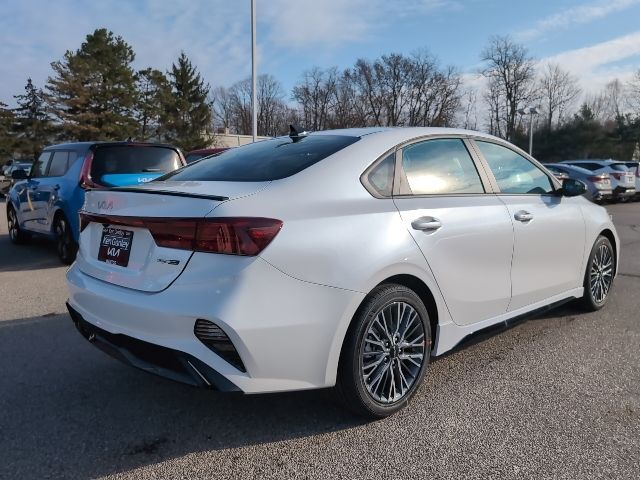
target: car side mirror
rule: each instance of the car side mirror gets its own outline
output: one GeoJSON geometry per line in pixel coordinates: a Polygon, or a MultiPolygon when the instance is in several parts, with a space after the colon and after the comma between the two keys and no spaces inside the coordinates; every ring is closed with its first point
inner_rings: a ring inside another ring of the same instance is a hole
{"type": "Polygon", "coordinates": [[[12,179],[17,180],[24,180],[28,178],[27,172],[23,169],[17,169],[13,171],[12,170],[11,177],[12,179]]]}
{"type": "Polygon", "coordinates": [[[586,190],[586,187],[584,183],[575,179],[569,178],[563,180],[562,185],[560,192],[562,196],[571,197],[579,196],[585,194],[586,190]]]}

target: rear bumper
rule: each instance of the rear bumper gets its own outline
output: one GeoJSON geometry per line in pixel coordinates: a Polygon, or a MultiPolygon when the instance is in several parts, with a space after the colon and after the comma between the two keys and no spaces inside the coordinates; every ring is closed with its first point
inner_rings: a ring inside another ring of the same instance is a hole
{"type": "Polygon", "coordinates": [[[124,363],[142,370],[176,381],[194,386],[211,388],[226,392],[241,391],[238,387],[214,370],[191,355],[180,351],[152,344],[121,334],[114,334],[100,328],[88,322],[75,310],[67,302],[66,306],[77,329],[85,338],[95,346],[114,358],[124,363]]]}
{"type": "Polygon", "coordinates": [[[634,187],[627,187],[617,186],[613,191],[613,196],[619,198],[630,197],[635,195],[636,191],[634,187]]]}
{"type": "Polygon", "coordinates": [[[193,377],[193,369],[184,363],[193,358],[207,367],[206,375],[198,364],[191,362],[212,385],[222,390],[234,389],[220,384],[217,374],[242,392],[255,393],[321,388],[335,385],[335,377],[344,331],[365,294],[301,281],[281,272],[259,257],[244,261],[240,270],[237,257],[195,253],[185,270],[171,286],[161,292],[148,293],[117,286],[94,278],[82,272],[76,263],[68,270],[69,306],[86,331],[93,332],[100,341],[96,346],[106,345],[119,358],[124,355],[127,362],[139,368],[187,383],[197,384],[193,377]],[[198,339],[194,331],[198,319],[210,321],[219,326],[228,337],[247,371],[237,368],[198,339]],[[162,369],[164,364],[156,357],[169,358],[173,369],[162,369]],[[146,356],[147,346],[152,349],[161,355],[146,356]]]}

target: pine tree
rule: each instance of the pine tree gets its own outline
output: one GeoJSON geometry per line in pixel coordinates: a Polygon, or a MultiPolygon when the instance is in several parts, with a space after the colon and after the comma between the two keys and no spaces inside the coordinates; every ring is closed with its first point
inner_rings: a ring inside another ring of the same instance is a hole
{"type": "Polygon", "coordinates": [[[12,157],[13,153],[13,146],[14,144],[11,132],[11,128],[14,121],[14,115],[12,111],[8,109],[6,104],[0,101],[0,166],[4,165],[4,162],[12,157]]]}
{"type": "Polygon", "coordinates": [[[165,106],[171,101],[171,88],[167,77],[161,72],[155,69],[147,68],[136,73],[136,83],[137,99],[135,111],[135,118],[138,123],[138,139],[144,141],[151,140],[163,140],[166,134],[163,122],[163,114],[165,106]]]}
{"type": "Polygon", "coordinates": [[[123,140],[135,134],[136,124],[133,118],[133,110],[136,100],[135,73],[131,66],[135,56],[132,48],[122,38],[105,29],[98,29],[86,37],[80,48],[74,52],[67,51],[62,60],[51,63],[55,76],[49,77],[47,87],[48,99],[54,113],[62,123],[63,134],[67,139],[84,140],[123,140]]]}
{"type": "Polygon", "coordinates": [[[28,78],[25,87],[25,93],[23,94],[14,96],[18,106],[14,109],[15,119],[13,129],[16,150],[33,158],[36,158],[41,150],[45,147],[49,140],[52,132],[51,120],[46,110],[46,105],[43,91],[34,85],[31,78],[28,78]]]}
{"type": "Polygon", "coordinates": [[[200,74],[183,51],[168,73],[170,83],[173,95],[166,106],[164,119],[167,130],[167,139],[171,142],[175,143],[187,151],[197,148],[205,147],[208,142],[205,134],[210,128],[212,120],[212,108],[207,98],[211,87],[204,82],[200,74]]]}

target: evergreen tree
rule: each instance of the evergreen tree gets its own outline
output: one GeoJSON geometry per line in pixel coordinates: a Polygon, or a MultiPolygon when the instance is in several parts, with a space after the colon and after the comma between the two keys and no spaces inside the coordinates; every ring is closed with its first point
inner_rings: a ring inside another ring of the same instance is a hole
{"type": "Polygon", "coordinates": [[[14,109],[15,117],[13,128],[16,150],[35,159],[48,142],[51,132],[51,120],[46,110],[46,105],[43,91],[34,85],[31,78],[28,78],[24,94],[14,96],[18,106],[14,109]]]}
{"type": "Polygon", "coordinates": [[[54,77],[49,77],[47,86],[48,100],[54,113],[62,123],[62,133],[67,139],[84,140],[123,140],[135,134],[136,124],[132,116],[136,99],[135,82],[135,73],[131,66],[135,56],[132,48],[120,37],[105,29],[98,29],[86,37],[80,48],[74,52],[67,51],[62,60],[51,63],[54,77]]]}
{"type": "Polygon", "coordinates": [[[14,116],[12,111],[8,109],[6,104],[0,101],[0,166],[4,165],[4,162],[12,157],[13,153],[13,139],[11,133],[11,128],[14,120],[14,116]]]}
{"type": "Polygon", "coordinates": [[[167,140],[178,145],[186,151],[206,146],[208,142],[206,136],[212,122],[212,108],[207,99],[210,90],[210,86],[204,82],[200,74],[183,51],[168,73],[173,96],[165,107],[164,121],[167,129],[167,140]]]}
{"type": "Polygon", "coordinates": [[[167,78],[162,72],[151,68],[147,68],[136,73],[136,83],[137,99],[135,111],[135,118],[138,123],[138,139],[143,141],[152,140],[162,140],[166,135],[163,120],[163,114],[165,107],[172,101],[171,92],[171,87],[167,78]]]}

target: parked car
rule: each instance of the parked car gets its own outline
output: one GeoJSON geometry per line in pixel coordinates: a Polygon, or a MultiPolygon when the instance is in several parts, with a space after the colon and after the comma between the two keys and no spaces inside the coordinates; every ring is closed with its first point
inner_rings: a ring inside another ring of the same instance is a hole
{"type": "Polygon", "coordinates": [[[567,160],[560,163],[577,166],[588,170],[596,174],[608,173],[612,184],[613,198],[616,200],[626,200],[634,196],[636,192],[635,187],[635,179],[633,173],[629,172],[627,166],[622,162],[611,160],[604,160],[590,159],[588,160],[567,160]]]}
{"type": "Polygon", "coordinates": [[[556,168],[553,164],[545,163],[544,165],[555,177],[557,179],[561,182],[566,179],[570,178],[569,174],[564,171],[561,169],[556,168]]]}
{"type": "Polygon", "coordinates": [[[33,160],[28,158],[24,158],[22,159],[10,159],[8,160],[4,163],[0,172],[0,175],[4,175],[6,177],[10,177],[10,175],[9,171],[12,167],[13,166],[17,164],[32,164],[33,160]]]}
{"type": "Polygon", "coordinates": [[[189,164],[197,160],[213,155],[220,153],[229,149],[229,147],[220,147],[216,148],[211,148],[194,150],[187,153],[185,157],[187,163],[189,164]]]}
{"type": "Polygon", "coordinates": [[[595,174],[592,171],[579,166],[576,166],[565,163],[558,163],[550,164],[548,163],[543,165],[552,172],[559,172],[564,174],[569,178],[581,181],[586,187],[586,191],[585,196],[595,202],[600,202],[609,200],[613,197],[613,193],[611,181],[609,173],[599,173],[595,174]]]}
{"type": "Polygon", "coordinates": [[[636,193],[635,198],[638,198],[640,195],[640,163],[635,161],[630,161],[628,162],[624,162],[628,169],[634,174],[635,178],[635,187],[636,193]]]}
{"type": "Polygon", "coordinates": [[[7,195],[11,187],[15,182],[12,176],[13,171],[18,170],[24,170],[28,174],[32,166],[32,163],[24,162],[22,163],[12,162],[12,164],[6,169],[4,173],[0,175],[0,196],[4,196],[7,195]]]}
{"type": "Polygon", "coordinates": [[[12,176],[17,181],[9,192],[6,206],[10,238],[15,243],[25,243],[33,233],[42,234],[55,239],[59,256],[63,263],[70,264],[75,257],[80,230],[77,214],[84,202],[85,190],[89,189],[143,184],[186,164],[178,148],[170,145],[123,142],[83,142],[57,145],[45,148],[29,172],[14,169],[12,176]]]}
{"type": "Polygon", "coordinates": [[[349,407],[361,414],[375,418],[388,416],[406,405],[422,381],[431,356],[449,351],[471,333],[577,297],[590,311],[604,307],[615,276],[620,244],[607,210],[584,199],[585,185],[571,178],[560,183],[525,152],[496,137],[464,130],[433,128],[368,128],[292,134],[235,148],[134,189],[88,191],[81,217],[80,251],[67,276],[70,313],[80,332],[93,344],[136,367],[193,385],[249,393],[336,387],[349,407]]]}

